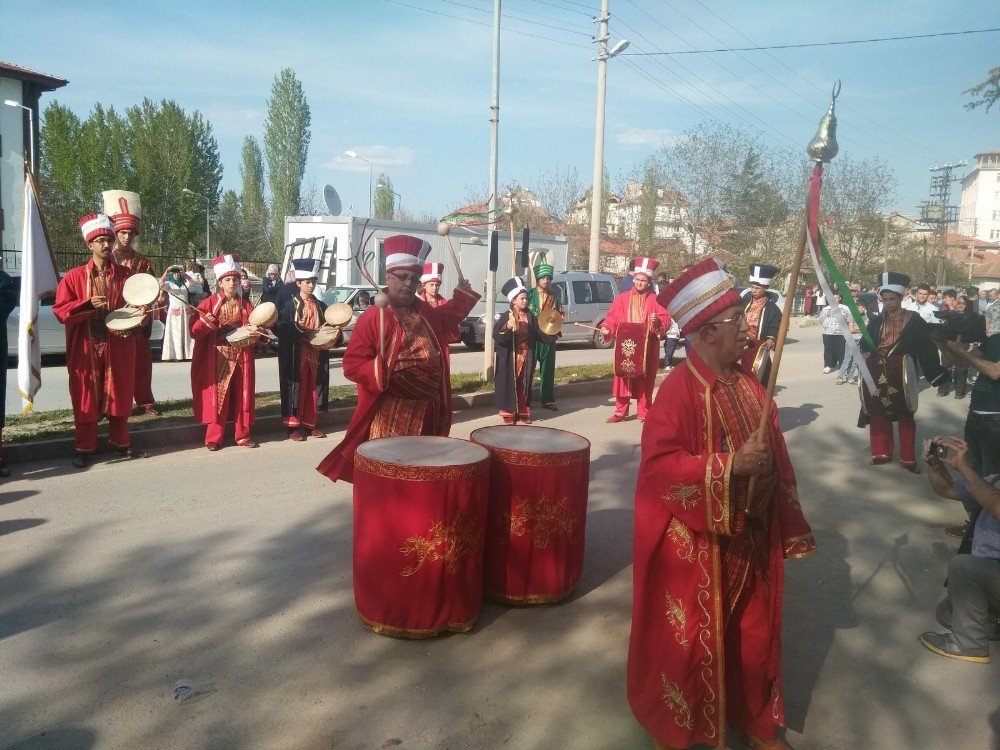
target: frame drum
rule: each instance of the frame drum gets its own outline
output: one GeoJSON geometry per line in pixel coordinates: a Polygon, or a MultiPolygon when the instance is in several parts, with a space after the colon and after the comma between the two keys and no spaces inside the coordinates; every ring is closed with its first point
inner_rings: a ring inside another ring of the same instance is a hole
{"type": "Polygon", "coordinates": [[[110,330],[119,333],[124,333],[138,328],[144,315],[137,309],[125,307],[115,310],[109,313],[105,319],[105,325],[110,330]]]}
{"type": "Polygon", "coordinates": [[[352,307],[345,303],[333,303],[328,305],[324,313],[325,322],[332,326],[343,326],[350,322],[353,317],[354,312],[352,307]]]}
{"type": "Polygon", "coordinates": [[[249,313],[248,318],[249,323],[260,327],[269,328],[277,321],[278,313],[276,306],[273,302],[262,302],[249,313]]]}
{"type": "Polygon", "coordinates": [[[255,345],[259,335],[255,328],[249,325],[236,328],[225,336],[227,343],[241,349],[255,345]]]}
{"type": "Polygon", "coordinates": [[[161,291],[161,282],[149,273],[138,273],[126,278],[122,288],[122,296],[126,303],[132,306],[137,307],[152,305],[157,299],[161,291]]]}
{"type": "Polygon", "coordinates": [[[469,439],[486,447],[492,456],[484,569],[484,588],[487,597],[513,604],[538,604],[556,602],[569,596],[580,578],[583,565],[589,481],[590,442],[578,434],[545,427],[499,425],[476,429],[469,439]]]}
{"type": "Polygon", "coordinates": [[[905,354],[884,358],[866,355],[866,362],[878,389],[877,394],[871,394],[862,378],[859,383],[859,391],[863,412],[868,415],[885,413],[891,416],[901,413],[916,413],[918,405],[918,381],[915,363],[911,355],[905,354]]]}
{"type": "Polygon", "coordinates": [[[462,440],[430,436],[404,436],[371,440],[359,446],[355,454],[353,572],[356,610],[362,622],[378,634],[414,638],[432,637],[444,631],[465,632],[474,626],[483,598],[483,551],[489,482],[490,454],[484,447],[462,440]]]}
{"type": "Polygon", "coordinates": [[[320,328],[313,332],[309,339],[309,344],[317,349],[325,351],[334,348],[340,339],[341,329],[328,324],[323,324],[320,328]]]}

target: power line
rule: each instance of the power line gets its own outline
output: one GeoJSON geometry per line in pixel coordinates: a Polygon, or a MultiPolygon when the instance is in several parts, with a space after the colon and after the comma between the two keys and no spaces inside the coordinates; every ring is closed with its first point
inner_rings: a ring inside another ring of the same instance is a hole
{"type": "Polygon", "coordinates": [[[981,29],[901,36],[839,41],[746,47],[736,48],[731,47],[705,50],[686,50],[640,53],[623,52],[621,56],[669,56],[718,53],[806,48],[862,44],[953,36],[998,32],[1000,28],[981,29]]]}
{"type": "MultiPolygon", "coordinates": [[[[574,34],[590,37],[591,33],[561,26],[557,26],[544,23],[534,18],[525,18],[509,12],[502,12],[502,16],[534,25],[574,34]]],[[[493,10],[476,6],[454,0],[438,0],[441,2],[472,10],[477,12],[486,13],[492,17],[493,10]]],[[[543,16],[538,16],[538,18],[546,18],[543,16]]]]}

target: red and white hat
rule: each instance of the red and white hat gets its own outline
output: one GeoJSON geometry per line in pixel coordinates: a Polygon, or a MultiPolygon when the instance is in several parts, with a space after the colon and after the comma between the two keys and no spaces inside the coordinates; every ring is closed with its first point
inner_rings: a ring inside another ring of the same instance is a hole
{"type": "Polygon", "coordinates": [[[385,263],[385,271],[406,270],[421,273],[424,269],[424,262],[431,249],[431,245],[424,240],[408,235],[395,235],[384,239],[385,263]]]}
{"type": "Polygon", "coordinates": [[[242,270],[240,265],[236,256],[228,254],[218,256],[212,260],[212,265],[216,278],[217,282],[228,276],[240,276],[242,270]]]}
{"type": "Polygon", "coordinates": [[[126,230],[132,230],[137,236],[141,231],[141,202],[139,194],[134,192],[118,190],[110,190],[102,192],[105,213],[110,217],[114,225],[115,232],[126,230]]]}
{"type": "Polygon", "coordinates": [[[652,258],[640,256],[634,259],[632,274],[641,274],[646,275],[651,281],[655,272],[659,265],[658,261],[652,258]]]}
{"type": "Polygon", "coordinates": [[[88,243],[95,239],[103,236],[108,237],[113,239],[116,234],[109,216],[102,214],[91,214],[81,218],[78,223],[85,242],[88,243]]]}
{"type": "Polygon", "coordinates": [[[720,312],[735,305],[741,305],[742,301],[735,289],[736,280],[728,271],[722,261],[715,258],[708,258],[689,268],[657,295],[657,301],[669,311],[673,320],[680,326],[682,333],[687,334],[710,320],[720,312]]]}
{"type": "Polygon", "coordinates": [[[420,279],[421,284],[433,281],[440,283],[442,281],[444,269],[444,263],[439,263],[432,262],[424,264],[424,272],[420,279]]]}

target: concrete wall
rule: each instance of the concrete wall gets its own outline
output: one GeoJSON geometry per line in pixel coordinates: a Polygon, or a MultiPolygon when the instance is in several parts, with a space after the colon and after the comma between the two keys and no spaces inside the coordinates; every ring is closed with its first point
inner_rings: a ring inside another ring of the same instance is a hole
{"type": "Polygon", "coordinates": [[[24,170],[24,110],[3,105],[4,100],[22,101],[22,85],[20,81],[0,77],[0,208],[3,212],[3,226],[0,232],[0,248],[3,252],[5,268],[16,268],[20,266],[21,234],[22,229],[24,170]]]}

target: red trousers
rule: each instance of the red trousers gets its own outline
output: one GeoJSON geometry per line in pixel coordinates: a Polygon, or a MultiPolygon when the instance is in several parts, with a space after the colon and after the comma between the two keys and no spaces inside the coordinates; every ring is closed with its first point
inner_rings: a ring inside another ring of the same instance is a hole
{"type": "MultiPolygon", "coordinates": [[[[648,412],[652,394],[647,390],[643,390],[639,395],[637,399],[637,416],[644,419],[648,412]]],[[[615,413],[627,415],[630,408],[630,398],[621,396],[616,397],[615,413]]]]}
{"type": "Polygon", "coordinates": [[[242,381],[242,367],[237,367],[234,372],[221,409],[215,421],[206,425],[205,443],[215,443],[221,445],[224,439],[226,422],[234,421],[235,439],[237,443],[249,439],[253,406],[244,409],[242,390],[239,385],[242,381]]]}
{"type": "Polygon", "coordinates": [[[316,429],[318,413],[318,397],[316,385],[317,377],[317,362],[300,351],[299,370],[299,387],[296,413],[284,419],[284,426],[291,429],[302,426],[310,430],[316,429]]]}
{"type": "MultiPolygon", "coordinates": [[[[77,453],[92,453],[97,450],[98,422],[87,422],[75,421],[75,449],[77,453]]],[[[130,447],[130,437],[127,417],[120,417],[108,416],[109,427],[108,442],[113,448],[122,449],[130,447]]]]}
{"type": "MultiPolygon", "coordinates": [[[[870,418],[870,440],[871,454],[873,458],[891,459],[894,451],[893,429],[892,422],[886,414],[873,414],[870,418]]],[[[899,427],[899,450],[901,462],[913,464],[916,460],[915,453],[915,441],[916,425],[912,414],[904,413],[897,416],[899,427]]]]}
{"type": "Polygon", "coordinates": [[[136,404],[141,407],[153,405],[155,401],[151,387],[153,361],[150,340],[141,333],[136,334],[137,339],[135,349],[135,374],[134,397],[136,404]]]}

